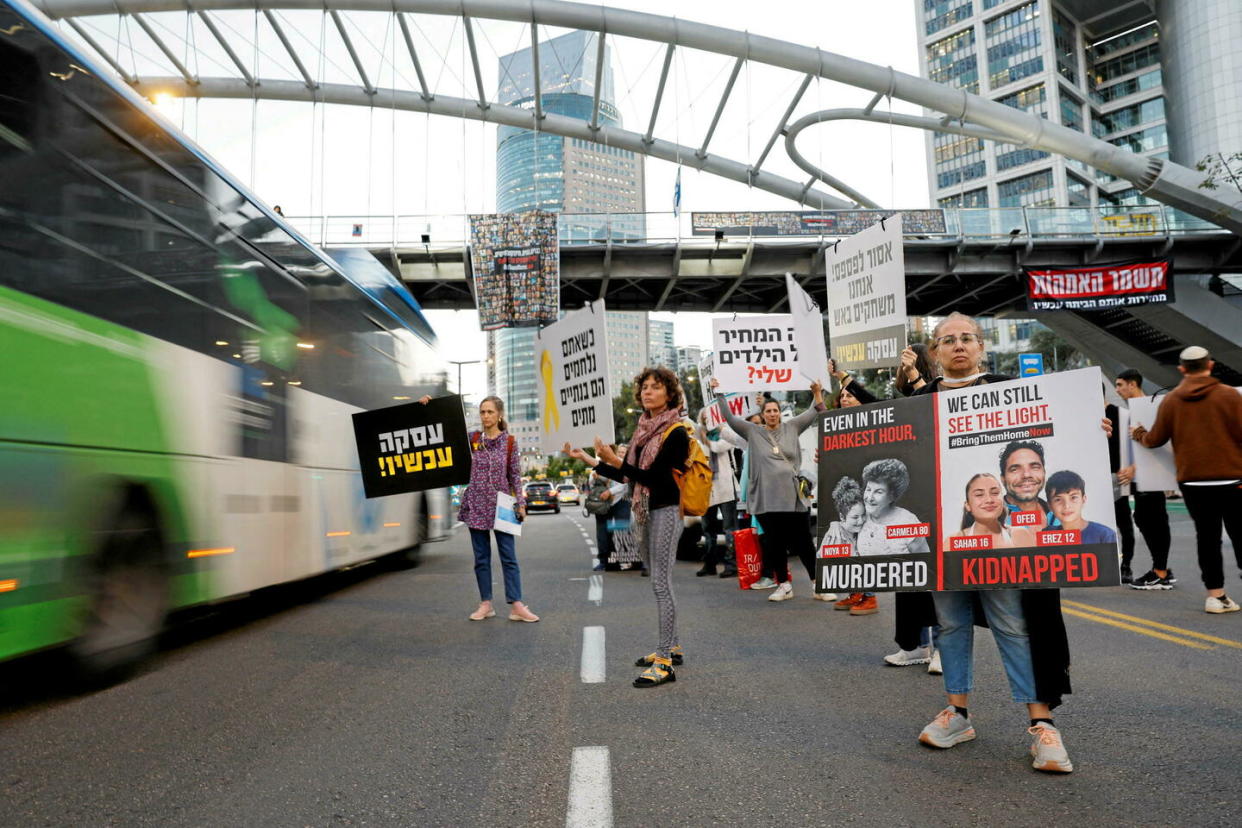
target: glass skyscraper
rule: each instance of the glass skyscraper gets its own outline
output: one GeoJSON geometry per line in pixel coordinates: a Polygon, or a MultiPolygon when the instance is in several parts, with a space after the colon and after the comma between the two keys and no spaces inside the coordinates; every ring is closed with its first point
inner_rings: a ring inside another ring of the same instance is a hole
{"type": "MultiPolygon", "coordinates": [[[[968,91],[1152,157],[1170,158],[1162,58],[1167,58],[1162,26],[1150,3],[1119,3],[1108,0],[915,0],[920,22],[921,65],[924,76],[968,91]]],[[[930,132],[927,137],[930,187],[938,207],[1016,207],[1126,205],[1147,203],[1131,183],[1095,171],[1079,162],[1020,145],[990,143],[977,138],[930,132]]]]}
{"type": "MultiPolygon", "coordinates": [[[[600,239],[643,235],[644,179],[643,157],[614,147],[501,125],[497,134],[497,210],[504,213],[538,208],[560,213],[561,238],[600,239]]],[[[510,426],[525,453],[539,451],[537,377],[533,329],[503,329],[488,334],[488,387],[506,402],[510,426]]],[[[593,109],[598,35],[592,32],[577,31],[539,43],[539,77],[544,111],[590,121],[593,109]]],[[[646,313],[609,313],[609,360],[614,392],[645,365],[647,358],[646,313]]],[[[498,103],[533,109],[535,68],[532,49],[526,48],[500,57],[498,103]]],[[[615,102],[610,47],[606,44],[600,86],[599,124],[621,125],[615,102]]]]}

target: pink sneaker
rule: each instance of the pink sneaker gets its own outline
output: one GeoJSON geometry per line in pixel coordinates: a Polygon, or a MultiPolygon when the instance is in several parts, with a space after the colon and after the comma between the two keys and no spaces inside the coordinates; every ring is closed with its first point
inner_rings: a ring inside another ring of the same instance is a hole
{"type": "Polygon", "coordinates": [[[514,602],[509,615],[509,621],[532,622],[537,622],[541,619],[529,610],[522,602],[514,602]]]}
{"type": "Polygon", "coordinates": [[[490,601],[485,601],[480,603],[479,607],[475,612],[468,616],[471,621],[481,621],[495,616],[496,614],[490,601]]]}

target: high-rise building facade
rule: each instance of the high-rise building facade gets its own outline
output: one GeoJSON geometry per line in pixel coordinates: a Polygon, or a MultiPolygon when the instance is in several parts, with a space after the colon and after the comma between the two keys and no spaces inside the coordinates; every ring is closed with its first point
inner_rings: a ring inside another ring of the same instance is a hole
{"type": "MultiPolygon", "coordinates": [[[[559,212],[562,237],[592,239],[643,233],[644,189],[643,156],[590,142],[500,125],[497,135],[497,208],[501,213],[537,209],[559,212]]],[[[488,389],[505,400],[511,429],[525,454],[539,453],[538,390],[533,328],[502,329],[488,334],[488,389]]],[[[544,111],[590,120],[594,105],[598,34],[577,31],[539,43],[537,68],[544,111]]],[[[616,390],[619,378],[632,379],[646,359],[646,315],[609,313],[611,376],[616,390]]],[[[527,48],[500,57],[498,103],[533,109],[536,71],[534,50],[527,48]]],[[[605,43],[603,71],[600,75],[599,124],[622,125],[615,104],[610,47],[605,43]]]]}
{"type": "MultiPolygon", "coordinates": [[[[1043,117],[1144,155],[1192,165],[1204,154],[1224,146],[1242,146],[1242,106],[1238,70],[1216,72],[1200,58],[1199,45],[1217,41],[1215,52],[1232,58],[1242,34],[1242,3],[1231,0],[1197,2],[1123,3],[1112,0],[915,0],[920,22],[920,64],[924,76],[1043,117]],[[1222,127],[1205,124],[1223,119],[1203,114],[1201,100],[1227,97],[1222,127]],[[1166,108],[1166,93],[1176,96],[1166,108]]],[[[943,133],[927,134],[930,185],[936,205],[948,207],[1029,207],[1145,204],[1147,200],[1131,183],[1096,171],[1082,163],[1032,148],[943,133]]]]}
{"type": "Polygon", "coordinates": [[[669,321],[657,320],[648,320],[649,340],[649,360],[652,365],[666,367],[675,372],[679,368],[674,336],[673,323],[669,321]]]}

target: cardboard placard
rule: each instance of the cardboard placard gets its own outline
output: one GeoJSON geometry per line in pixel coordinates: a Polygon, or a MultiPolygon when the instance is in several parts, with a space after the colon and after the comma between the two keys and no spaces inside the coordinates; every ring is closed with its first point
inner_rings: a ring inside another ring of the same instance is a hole
{"type": "Polygon", "coordinates": [[[719,382],[719,392],[751,392],[765,390],[807,390],[811,385],[799,370],[792,315],[780,314],[713,320],[713,340],[714,376],[719,382]]]}
{"type": "Polygon", "coordinates": [[[426,490],[470,482],[471,457],[461,397],[453,395],[432,400],[426,405],[416,402],[354,414],[352,418],[365,494],[369,498],[426,490]]]}
{"type": "Polygon", "coordinates": [[[976,386],[827,412],[819,420],[819,538],[816,587],[821,592],[952,590],[1110,586],[1119,584],[1115,520],[1106,434],[1086,412],[1104,409],[1098,368],[976,386]]]}

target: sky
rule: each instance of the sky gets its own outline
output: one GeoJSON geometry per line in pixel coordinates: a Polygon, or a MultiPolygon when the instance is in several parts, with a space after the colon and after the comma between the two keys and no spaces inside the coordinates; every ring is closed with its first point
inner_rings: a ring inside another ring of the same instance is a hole
{"type": "MultiPolygon", "coordinates": [[[[430,230],[434,238],[461,237],[465,213],[494,211],[496,127],[485,123],[386,110],[267,101],[184,100],[161,96],[160,111],[271,205],[279,204],[296,226],[309,226],[297,217],[331,215],[328,226],[339,230],[361,221],[374,244],[390,241],[395,213],[401,239],[430,230]]],[[[814,47],[918,75],[916,0],[771,0],[761,3],[726,0],[615,0],[611,6],[718,25],[814,47]]],[[[843,121],[805,130],[797,146],[807,158],[886,207],[926,207],[929,201],[923,132],[917,130],[843,121]]],[[[714,153],[750,164],[757,158],[802,78],[795,73],[748,63],[738,80],[709,148],[714,153]]],[[[660,137],[696,147],[702,142],[734,59],[678,49],[655,132],[660,137]]],[[[410,15],[411,35],[432,90],[469,99],[477,95],[459,18],[410,15]]],[[[665,44],[609,37],[617,102],[624,128],[640,131],[647,125],[665,44]]],[[[345,18],[370,81],[378,87],[416,88],[418,82],[399,30],[386,14],[346,13],[345,18]]],[[[284,11],[277,15],[312,76],[324,82],[358,84],[358,76],[331,23],[319,11],[284,11]]],[[[251,11],[212,13],[244,63],[260,77],[298,79],[275,33],[251,11]]],[[[687,168],[682,171],[683,222],[693,210],[798,209],[787,199],[687,168]]],[[[201,23],[176,12],[145,16],[194,74],[210,77],[239,74],[201,23]]],[[[176,74],[141,30],[112,18],[91,18],[89,31],[140,78],[176,74]]],[[[530,45],[528,26],[476,19],[474,29],[485,90],[495,93],[499,55],[530,45]]],[[[447,359],[485,359],[485,342],[473,311],[428,311],[447,359]]],[[[820,109],[866,106],[872,94],[831,82],[813,82],[790,120],[820,109]]],[[[646,159],[646,211],[671,214],[676,164],[646,159]]],[[[655,318],[673,319],[677,344],[711,346],[709,314],[655,314],[655,318]]],[[[763,169],[804,182],[778,141],[763,169]]],[[[484,386],[482,364],[463,368],[463,387],[477,394],[484,386]]],[[[897,101],[893,110],[918,114],[917,108],[897,101]]],[[[565,32],[541,25],[542,39],[565,32]]]]}

